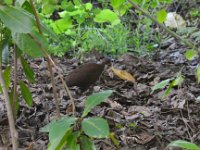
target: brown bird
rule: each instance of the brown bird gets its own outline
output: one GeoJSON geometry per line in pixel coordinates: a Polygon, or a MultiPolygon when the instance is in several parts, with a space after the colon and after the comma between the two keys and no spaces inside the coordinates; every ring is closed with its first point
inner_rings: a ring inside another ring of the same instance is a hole
{"type": "Polygon", "coordinates": [[[76,69],[71,72],[65,79],[66,82],[69,87],[76,86],[77,86],[83,91],[89,88],[89,86],[95,83],[99,78],[104,69],[105,65],[110,63],[111,62],[109,58],[104,58],[100,64],[92,62],[86,63],[80,66],[76,69]]]}

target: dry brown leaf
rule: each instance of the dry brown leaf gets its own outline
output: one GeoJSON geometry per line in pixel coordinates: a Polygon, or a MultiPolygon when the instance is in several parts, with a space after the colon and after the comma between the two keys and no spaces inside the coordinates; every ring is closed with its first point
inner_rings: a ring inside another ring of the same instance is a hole
{"type": "Polygon", "coordinates": [[[124,80],[134,83],[136,82],[135,78],[129,73],[127,71],[114,68],[113,66],[112,69],[112,70],[115,75],[124,80]]]}

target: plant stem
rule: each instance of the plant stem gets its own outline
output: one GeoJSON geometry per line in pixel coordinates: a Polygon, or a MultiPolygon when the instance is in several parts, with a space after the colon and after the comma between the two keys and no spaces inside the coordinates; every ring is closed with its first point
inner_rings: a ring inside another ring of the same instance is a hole
{"type": "Polygon", "coordinates": [[[13,91],[14,89],[13,94],[13,115],[16,120],[16,114],[17,114],[16,110],[17,98],[17,67],[18,69],[17,60],[17,51],[16,44],[14,44],[14,52],[13,56],[14,60],[14,78],[13,91]]]}
{"type": "Polygon", "coordinates": [[[7,112],[8,119],[9,123],[10,132],[12,141],[12,144],[13,150],[17,150],[18,148],[18,133],[15,127],[15,123],[14,119],[11,105],[8,93],[8,90],[6,89],[5,82],[3,78],[2,72],[2,68],[0,66],[0,82],[3,92],[3,96],[4,94],[5,101],[7,112]]]}
{"type": "MultiPolygon", "coordinates": [[[[53,74],[53,71],[51,66],[51,62],[49,58],[47,56],[48,67],[46,68],[48,68],[50,73],[52,86],[53,90],[54,100],[55,98],[56,111],[58,119],[60,117],[60,113],[59,104],[57,93],[56,91],[57,91],[56,89],[55,82],[53,74]]],[[[30,0],[30,2],[32,9],[33,10],[36,21],[37,26],[40,33],[41,35],[42,33],[42,31],[38,15],[37,14],[37,13],[32,0],[30,0]]]]}

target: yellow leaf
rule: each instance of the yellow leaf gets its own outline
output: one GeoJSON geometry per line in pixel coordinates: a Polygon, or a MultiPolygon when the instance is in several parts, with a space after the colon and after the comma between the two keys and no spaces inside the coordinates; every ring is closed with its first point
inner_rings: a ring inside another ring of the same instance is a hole
{"type": "Polygon", "coordinates": [[[136,82],[135,78],[129,73],[128,72],[124,70],[116,69],[113,67],[112,66],[112,70],[115,75],[124,80],[134,83],[136,82]]]}

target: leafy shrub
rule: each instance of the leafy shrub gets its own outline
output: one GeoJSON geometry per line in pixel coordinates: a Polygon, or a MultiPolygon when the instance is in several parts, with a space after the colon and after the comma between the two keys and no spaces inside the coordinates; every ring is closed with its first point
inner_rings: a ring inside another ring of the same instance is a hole
{"type": "Polygon", "coordinates": [[[81,118],[71,117],[65,116],[56,121],[52,121],[52,122],[41,129],[42,132],[48,132],[49,134],[49,141],[48,150],[63,149],[61,148],[74,149],[72,150],[79,149],[86,150],[91,149],[91,150],[95,149],[95,146],[92,141],[92,138],[108,138],[109,136],[109,128],[108,124],[106,120],[100,117],[94,117],[86,118],[86,117],[91,110],[97,105],[104,101],[112,94],[112,90],[109,90],[97,93],[96,93],[88,97],[86,101],[84,110],[82,115],[81,118]]]}

